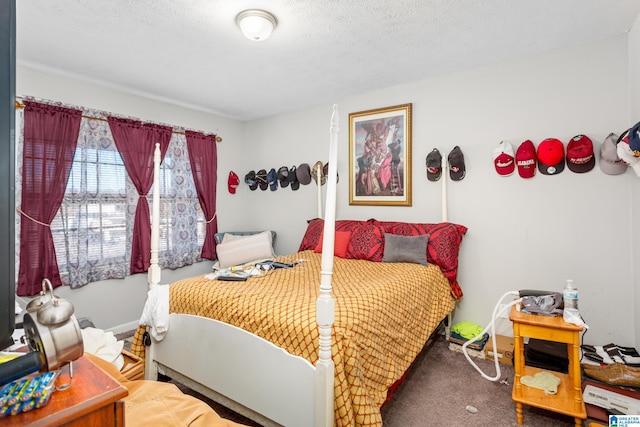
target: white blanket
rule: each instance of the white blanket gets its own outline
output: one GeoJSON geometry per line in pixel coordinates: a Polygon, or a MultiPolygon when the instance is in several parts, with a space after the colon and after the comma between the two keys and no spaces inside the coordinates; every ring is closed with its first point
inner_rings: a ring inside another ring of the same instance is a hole
{"type": "Polygon", "coordinates": [[[149,290],[148,294],[139,323],[141,325],[150,326],[151,332],[151,336],[159,342],[163,339],[169,328],[169,285],[158,285],[149,290]]]}

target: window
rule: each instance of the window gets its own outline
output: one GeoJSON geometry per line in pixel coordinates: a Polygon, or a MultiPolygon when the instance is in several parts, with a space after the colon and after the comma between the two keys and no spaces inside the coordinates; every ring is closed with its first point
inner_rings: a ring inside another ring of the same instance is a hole
{"type": "MultiPolygon", "coordinates": [[[[84,112],[94,118],[82,118],[77,148],[62,205],[51,226],[62,283],[76,288],[95,281],[122,278],[129,274],[130,267],[133,221],[138,195],[126,172],[125,167],[114,143],[108,123],[101,119],[101,112],[84,112]]],[[[185,136],[174,132],[168,149],[160,169],[160,245],[159,262],[161,268],[177,268],[200,261],[200,254],[205,234],[205,221],[198,201],[189,163],[185,136]]],[[[23,161],[20,153],[17,162],[23,161]]],[[[151,214],[151,196],[149,202],[151,214]]]]}
{"type": "Polygon", "coordinates": [[[135,190],[130,195],[131,188],[127,184],[127,175],[124,165],[111,136],[108,123],[101,120],[82,118],[78,142],[63,203],[51,226],[61,278],[64,284],[79,287],[94,281],[118,278],[123,278],[128,274],[130,254],[127,236],[132,233],[132,221],[127,221],[128,199],[138,198],[135,190]]]}

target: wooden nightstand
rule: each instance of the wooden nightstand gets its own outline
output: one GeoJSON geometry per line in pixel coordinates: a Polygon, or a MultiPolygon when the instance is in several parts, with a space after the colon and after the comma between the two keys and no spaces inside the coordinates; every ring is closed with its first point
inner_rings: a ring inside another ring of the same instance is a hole
{"type": "Polygon", "coordinates": [[[517,423],[523,425],[522,405],[524,404],[541,408],[574,417],[576,427],[582,426],[586,417],[586,409],[581,389],[580,352],[580,334],[582,327],[564,322],[562,316],[555,317],[522,313],[513,307],[510,316],[514,330],[514,366],[515,376],[512,397],[516,404],[517,423]],[[553,372],[553,374],[561,379],[557,394],[548,396],[543,390],[522,385],[520,381],[522,376],[532,376],[544,370],[537,368],[525,366],[523,337],[528,337],[567,344],[568,356],[569,361],[568,374],[553,372]]]}
{"type": "MultiPolygon", "coordinates": [[[[16,426],[71,426],[75,427],[88,426],[124,426],[124,403],[121,399],[128,395],[128,391],[119,383],[87,358],[83,356],[73,362],[74,374],[72,384],[67,390],[57,391],[52,395],[47,405],[42,408],[4,418],[1,423],[3,427],[16,426]]],[[[64,367],[61,376],[58,380],[58,385],[68,379],[68,367],[64,367]]]]}

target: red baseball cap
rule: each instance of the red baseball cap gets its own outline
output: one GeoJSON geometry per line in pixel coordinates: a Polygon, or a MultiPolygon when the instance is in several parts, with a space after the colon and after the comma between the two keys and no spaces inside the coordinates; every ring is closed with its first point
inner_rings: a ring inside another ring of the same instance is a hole
{"type": "Polygon", "coordinates": [[[494,153],[494,165],[497,173],[501,176],[508,176],[512,174],[515,169],[515,155],[513,147],[511,143],[503,141],[501,141],[499,145],[495,148],[494,153]]]}
{"type": "Polygon", "coordinates": [[[531,140],[523,141],[518,148],[516,154],[516,163],[519,175],[523,178],[531,178],[535,176],[537,159],[535,146],[531,140]]]}
{"type": "Polygon", "coordinates": [[[232,171],[229,172],[228,181],[228,190],[230,194],[235,194],[236,192],[236,188],[238,187],[239,183],[239,179],[236,173],[232,171]]]}
{"type": "Polygon", "coordinates": [[[594,168],[595,164],[595,158],[593,144],[591,139],[584,135],[576,135],[567,143],[567,153],[566,157],[567,167],[572,171],[576,173],[583,173],[588,172],[594,168]]]}
{"type": "Polygon", "coordinates": [[[541,173],[547,175],[556,175],[562,172],[565,166],[564,144],[559,140],[554,138],[547,138],[540,143],[537,151],[538,167],[541,173]]]}

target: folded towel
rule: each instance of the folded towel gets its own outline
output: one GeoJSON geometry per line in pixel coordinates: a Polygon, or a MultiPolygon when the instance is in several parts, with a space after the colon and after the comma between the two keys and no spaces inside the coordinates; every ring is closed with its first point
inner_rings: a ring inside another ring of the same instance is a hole
{"type": "Polygon", "coordinates": [[[521,377],[521,383],[528,386],[544,390],[545,394],[556,394],[559,386],[561,382],[560,378],[546,371],[541,371],[532,376],[525,376],[521,377]]]}
{"type": "Polygon", "coordinates": [[[169,285],[158,285],[148,291],[148,296],[143,309],[139,324],[151,327],[151,336],[159,342],[163,339],[169,328],[169,285]]]}
{"type": "Polygon", "coordinates": [[[465,321],[459,322],[452,326],[451,331],[458,334],[467,340],[472,339],[479,335],[483,330],[482,326],[479,325],[472,322],[465,321]]]}

